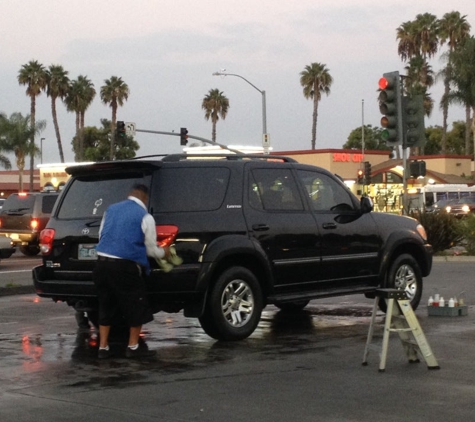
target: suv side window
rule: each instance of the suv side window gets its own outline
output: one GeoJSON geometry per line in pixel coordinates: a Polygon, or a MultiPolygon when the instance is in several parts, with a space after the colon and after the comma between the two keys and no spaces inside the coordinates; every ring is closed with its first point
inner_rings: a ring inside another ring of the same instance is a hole
{"type": "Polygon", "coordinates": [[[299,170],[298,173],[300,179],[304,185],[309,197],[312,209],[316,211],[332,211],[337,212],[354,210],[354,205],[351,199],[349,191],[347,189],[325,174],[311,171],[299,170]]]}
{"type": "Polygon", "coordinates": [[[226,194],[230,176],[230,169],[223,167],[190,167],[178,168],[162,168],[155,173],[154,180],[150,197],[150,205],[152,212],[187,212],[210,211],[219,209],[223,203],[226,194]]]}
{"type": "Polygon", "coordinates": [[[249,191],[249,203],[252,207],[260,210],[273,211],[300,211],[304,209],[297,185],[290,169],[255,169],[251,172],[249,191]]]}
{"type": "Polygon", "coordinates": [[[51,214],[55,203],[57,198],[57,195],[45,195],[43,198],[41,212],[45,214],[51,214]]]}

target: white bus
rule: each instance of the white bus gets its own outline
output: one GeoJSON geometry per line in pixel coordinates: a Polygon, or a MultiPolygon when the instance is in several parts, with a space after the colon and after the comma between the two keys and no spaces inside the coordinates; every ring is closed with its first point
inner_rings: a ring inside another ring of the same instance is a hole
{"type": "Polygon", "coordinates": [[[408,189],[408,208],[411,210],[424,210],[430,207],[435,203],[442,200],[454,200],[470,196],[475,196],[475,185],[461,184],[434,184],[430,185],[427,185],[421,188],[414,188],[408,189]]]}

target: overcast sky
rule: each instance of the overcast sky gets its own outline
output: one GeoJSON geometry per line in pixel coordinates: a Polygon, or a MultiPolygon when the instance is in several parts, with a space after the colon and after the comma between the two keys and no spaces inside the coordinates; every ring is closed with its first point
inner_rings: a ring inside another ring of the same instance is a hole
{"type": "MultiPolygon", "coordinates": [[[[317,148],[341,148],[352,130],[364,123],[379,126],[380,116],[377,101],[377,82],[384,72],[398,70],[403,73],[405,64],[397,56],[396,28],[406,21],[414,20],[418,13],[430,12],[438,17],[455,10],[466,16],[475,34],[475,2],[471,0],[453,0],[448,3],[431,0],[357,0],[223,0],[219,1],[205,0],[0,0],[0,111],[9,115],[14,112],[30,113],[30,101],[17,81],[19,69],[31,60],[37,60],[45,66],[59,64],[69,71],[70,79],[85,74],[94,84],[98,95],[86,113],[86,126],[99,126],[101,118],[111,118],[111,109],[100,102],[99,91],[106,78],[120,76],[130,87],[129,101],[118,112],[118,120],[133,122],[141,129],[171,132],[186,127],[191,135],[211,139],[211,122],[205,120],[201,102],[210,89],[218,88],[229,99],[230,107],[226,119],[217,123],[217,143],[260,146],[262,141],[262,96],[256,89],[237,77],[212,76],[213,72],[223,70],[240,75],[265,92],[267,100],[267,128],[274,150],[302,150],[311,148],[312,102],[304,98],[299,81],[301,71],[312,62],[325,63],[334,80],[330,95],[321,100],[317,128],[317,148]]],[[[37,119],[46,119],[47,127],[43,133],[43,162],[60,162],[51,115],[50,100],[43,92],[37,100],[37,119]]],[[[178,137],[137,134],[140,149],[138,155],[181,152],[178,137]]],[[[66,161],[74,160],[70,144],[75,128],[75,116],[58,103],[59,121],[66,161]]],[[[443,90],[441,81],[430,91],[437,103],[431,118],[426,120],[426,126],[443,124],[438,105],[443,90]]],[[[449,109],[449,122],[464,119],[464,111],[459,107],[449,109]]],[[[434,71],[440,70],[443,64],[438,56],[431,63],[434,71]]]]}

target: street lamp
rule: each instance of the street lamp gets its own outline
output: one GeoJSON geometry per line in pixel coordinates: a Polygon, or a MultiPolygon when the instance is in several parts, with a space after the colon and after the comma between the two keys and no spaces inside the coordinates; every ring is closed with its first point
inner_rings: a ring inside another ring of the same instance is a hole
{"type": "Polygon", "coordinates": [[[45,138],[41,138],[40,141],[40,153],[41,155],[40,154],[41,165],[43,162],[43,140],[45,140],[45,138]]]}
{"type": "Polygon", "coordinates": [[[262,115],[263,137],[263,145],[265,154],[269,154],[270,140],[268,133],[267,135],[266,112],[266,95],[265,91],[258,88],[248,80],[242,76],[237,74],[226,73],[220,72],[215,72],[211,75],[216,76],[235,76],[242,79],[250,85],[259,92],[262,96],[262,115]]]}

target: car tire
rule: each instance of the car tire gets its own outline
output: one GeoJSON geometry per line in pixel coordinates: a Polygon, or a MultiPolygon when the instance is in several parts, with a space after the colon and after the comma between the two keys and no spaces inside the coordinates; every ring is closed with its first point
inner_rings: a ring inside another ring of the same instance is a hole
{"type": "Polygon", "coordinates": [[[34,245],[27,245],[25,246],[20,246],[20,251],[26,256],[36,256],[40,252],[40,248],[38,246],[34,245]]]}
{"type": "Polygon", "coordinates": [[[297,312],[301,311],[308,305],[310,301],[308,300],[300,300],[302,301],[286,302],[276,302],[274,305],[282,311],[287,312],[297,312]]]}
{"type": "Polygon", "coordinates": [[[212,338],[223,341],[235,341],[244,339],[251,335],[259,323],[263,307],[262,290],[256,277],[251,271],[243,267],[232,267],[222,272],[209,292],[203,315],[199,319],[201,325],[204,331],[212,338]]]}
{"type": "MultiPolygon", "coordinates": [[[[415,310],[418,306],[421,299],[423,283],[420,267],[415,259],[410,254],[401,254],[391,264],[387,274],[386,284],[385,288],[394,288],[405,291],[413,309],[415,310]]],[[[379,302],[379,307],[383,312],[387,312],[387,303],[385,299],[381,299],[379,302]]]]}

